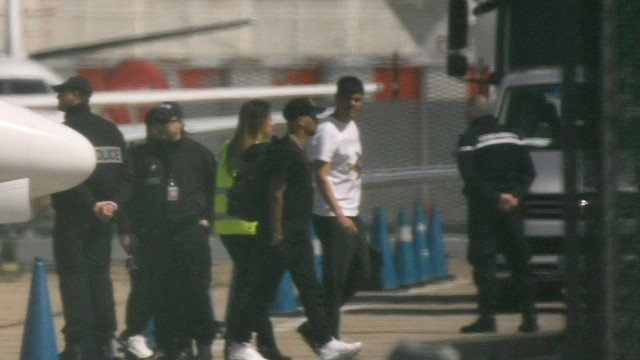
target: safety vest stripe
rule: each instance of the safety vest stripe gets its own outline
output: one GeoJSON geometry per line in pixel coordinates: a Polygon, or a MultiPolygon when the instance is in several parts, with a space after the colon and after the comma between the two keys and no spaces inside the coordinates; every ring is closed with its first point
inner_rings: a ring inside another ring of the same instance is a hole
{"type": "Polygon", "coordinates": [[[256,235],[258,223],[256,222],[248,222],[235,219],[233,220],[215,220],[215,230],[216,234],[221,235],[256,235]]]}
{"type": "Polygon", "coordinates": [[[226,166],[228,142],[226,142],[220,154],[217,172],[217,177],[214,212],[214,225],[215,233],[219,235],[257,235],[258,222],[251,222],[242,220],[234,217],[228,214],[228,198],[227,193],[233,182],[233,178],[227,170],[226,166]]]}

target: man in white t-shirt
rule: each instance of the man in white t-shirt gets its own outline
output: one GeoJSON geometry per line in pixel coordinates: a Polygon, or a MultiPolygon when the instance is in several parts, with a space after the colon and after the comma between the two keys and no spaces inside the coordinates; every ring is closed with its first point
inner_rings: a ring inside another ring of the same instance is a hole
{"type": "MultiPolygon", "coordinates": [[[[357,78],[350,75],[338,79],[335,111],[320,123],[309,147],[309,154],[314,163],[315,186],[313,212],[313,222],[323,250],[323,283],[326,295],[326,314],[329,328],[335,338],[339,340],[340,307],[354,295],[368,280],[370,276],[369,254],[362,223],[359,216],[359,209],[361,194],[361,166],[362,150],[358,128],[354,119],[363,102],[364,90],[363,83],[357,78]]],[[[310,335],[304,323],[298,330],[306,338],[310,335]]]]}

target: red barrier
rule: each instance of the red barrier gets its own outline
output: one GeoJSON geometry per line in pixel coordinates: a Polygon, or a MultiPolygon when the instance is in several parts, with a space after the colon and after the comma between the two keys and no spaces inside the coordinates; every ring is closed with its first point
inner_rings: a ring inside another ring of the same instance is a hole
{"type": "MultiPolygon", "coordinates": [[[[168,88],[168,83],[164,74],[158,67],[149,61],[133,59],[124,61],[109,71],[105,78],[105,90],[125,90],[148,89],[164,89],[168,88]]],[[[138,107],[137,115],[137,119],[131,119],[128,109],[125,107],[115,107],[107,109],[107,113],[112,120],[117,123],[128,123],[143,119],[147,107],[138,107]]]]}
{"type": "Polygon", "coordinates": [[[420,98],[421,90],[421,83],[422,73],[420,68],[416,67],[400,67],[395,70],[397,79],[394,85],[394,67],[377,67],[374,71],[374,81],[383,84],[382,90],[378,91],[374,97],[378,100],[391,99],[395,98],[397,99],[414,100],[420,98]]]}

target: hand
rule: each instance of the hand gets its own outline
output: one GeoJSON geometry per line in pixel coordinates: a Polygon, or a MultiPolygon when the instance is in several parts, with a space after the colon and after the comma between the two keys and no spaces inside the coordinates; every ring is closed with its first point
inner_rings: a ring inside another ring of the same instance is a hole
{"type": "Polygon", "coordinates": [[[502,212],[510,212],[514,209],[519,205],[519,201],[516,197],[511,194],[507,193],[502,193],[500,194],[499,205],[499,210],[502,212]]]}
{"type": "Polygon", "coordinates": [[[206,228],[210,228],[211,224],[210,223],[207,219],[202,219],[198,221],[198,225],[199,225],[206,228]]]}
{"type": "Polygon", "coordinates": [[[349,218],[343,215],[339,216],[337,216],[337,220],[340,225],[341,226],[349,233],[354,234],[358,232],[358,229],[354,222],[349,218]]]}
{"type": "Polygon", "coordinates": [[[117,208],[113,202],[109,201],[101,201],[94,204],[92,211],[101,221],[105,222],[109,222],[113,217],[117,208]]]}
{"type": "Polygon", "coordinates": [[[133,234],[124,234],[119,236],[120,243],[122,247],[126,254],[131,255],[135,250],[138,246],[138,241],[137,237],[133,234]]]}

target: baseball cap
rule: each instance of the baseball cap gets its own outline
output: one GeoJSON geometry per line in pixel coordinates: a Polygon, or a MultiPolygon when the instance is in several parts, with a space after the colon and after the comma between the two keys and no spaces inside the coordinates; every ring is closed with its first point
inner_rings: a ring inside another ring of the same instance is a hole
{"type": "Polygon", "coordinates": [[[180,119],[184,118],[183,117],[183,110],[181,105],[175,102],[170,101],[166,101],[159,104],[158,107],[161,108],[167,109],[173,113],[175,117],[177,117],[180,119]]]}
{"type": "Polygon", "coordinates": [[[338,80],[337,85],[337,94],[344,94],[348,95],[355,94],[364,94],[364,86],[361,80],[356,77],[352,76],[343,76],[338,80]]]}
{"type": "Polygon", "coordinates": [[[182,119],[182,109],[180,105],[176,103],[172,102],[164,102],[150,109],[147,113],[145,117],[145,124],[150,125],[156,123],[165,124],[174,119],[182,119]]]}
{"type": "Polygon", "coordinates": [[[88,80],[81,76],[73,76],[69,78],[63,83],[58,85],[52,86],[53,90],[59,93],[69,90],[77,91],[80,94],[84,96],[91,96],[93,90],[91,85],[88,80]]]}
{"type": "Polygon", "coordinates": [[[320,114],[325,111],[325,107],[318,106],[313,103],[308,97],[302,97],[300,98],[295,98],[288,101],[283,110],[283,114],[284,118],[288,121],[292,121],[296,119],[301,116],[314,116],[320,114]]]}

